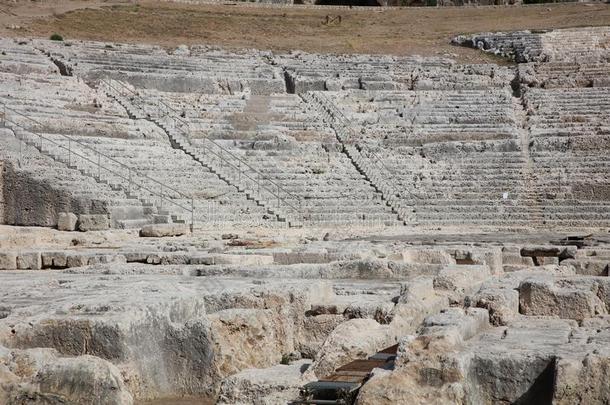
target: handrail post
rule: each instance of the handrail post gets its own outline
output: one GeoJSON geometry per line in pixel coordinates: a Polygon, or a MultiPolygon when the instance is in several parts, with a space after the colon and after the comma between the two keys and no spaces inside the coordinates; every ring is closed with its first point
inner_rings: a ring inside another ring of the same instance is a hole
{"type": "Polygon", "coordinates": [[[71,167],[71,138],[69,138],[68,141],[68,167],[71,167]]]}
{"type": "Polygon", "coordinates": [[[98,150],[98,181],[102,180],[101,179],[101,154],[98,150]]]}

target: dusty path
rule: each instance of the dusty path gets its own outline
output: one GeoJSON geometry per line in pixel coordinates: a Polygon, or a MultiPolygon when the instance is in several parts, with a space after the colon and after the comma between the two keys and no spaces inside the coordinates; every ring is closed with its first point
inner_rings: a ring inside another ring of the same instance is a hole
{"type": "Polygon", "coordinates": [[[0,2],[0,31],[5,35],[5,31],[9,29],[15,29],[10,27],[12,25],[23,26],[38,18],[53,17],[66,13],[78,10],[87,9],[98,9],[105,6],[128,3],[128,1],[108,1],[94,0],[72,1],[65,0],[55,1],[41,1],[37,2],[29,1],[8,1],[4,0],[0,2]]]}
{"type": "Polygon", "coordinates": [[[181,44],[206,44],[237,48],[246,47],[284,51],[297,49],[314,52],[448,55],[469,62],[490,61],[491,57],[470,49],[454,47],[449,44],[450,37],[460,33],[487,31],[554,28],[597,25],[610,25],[610,4],[552,4],[512,7],[447,8],[405,8],[399,9],[357,8],[258,7],[249,5],[189,5],[169,2],[147,1],[130,2],[78,1],[61,0],[52,2],[0,3],[5,13],[0,14],[0,35],[47,37],[56,31],[65,37],[106,41],[142,42],[171,47],[181,44]],[[327,15],[342,15],[341,23],[325,24],[327,15]],[[23,29],[7,29],[12,19],[23,29]]]}

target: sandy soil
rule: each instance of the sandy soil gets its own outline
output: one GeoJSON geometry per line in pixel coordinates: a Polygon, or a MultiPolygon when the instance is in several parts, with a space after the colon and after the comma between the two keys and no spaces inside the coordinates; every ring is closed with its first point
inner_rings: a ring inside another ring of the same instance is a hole
{"type": "Polygon", "coordinates": [[[134,405],[211,405],[215,402],[211,399],[202,398],[194,399],[170,399],[164,398],[166,399],[160,399],[148,401],[136,401],[134,405]]]}
{"type": "Polygon", "coordinates": [[[107,41],[151,43],[171,47],[181,44],[207,44],[235,48],[253,48],[283,51],[296,49],[314,52],[349,53],[371,53],[435,55],[448,55],[467,62],[492,61],[493,57],[473,50],[451,46],[449,42],[454,35],[471,32],[604,25],[610,25],[610,4],[554,4],[526,6],[462,8],[356,8],[295,6],[291,7],[254,7],[250,4],[187,5],[169,2],[147,1],[120,2],[116,1],[60,1],[16,2],[0,1],[0,35],[46,37],[56,32],[68,39],[83,39],[107,41]],[[341,23],[325,24],[327,16],[342,16],[341,23]],[[20,29],[6,28],[17,24],[20,29]]]}

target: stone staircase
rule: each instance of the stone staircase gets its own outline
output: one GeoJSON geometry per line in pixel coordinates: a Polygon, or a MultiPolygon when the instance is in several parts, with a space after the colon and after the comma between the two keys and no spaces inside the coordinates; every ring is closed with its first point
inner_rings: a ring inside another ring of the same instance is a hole
{"type": "Polygon", "coordinates": [[[149,113],[151,100],[140,99],[134,91],[123,84],[115,81],[102,81],[107,93],[125,108],[133,119],[146,119],[158,125],[167,135],[173,148],[179,149],[226,183],[234,187],[248,199],[254,202],[257,206],[265,208],[268,214],[274,216],[277,221],[285,223],[289,226],[294,227],[302,226],[302,216],[299,209],[299,200],[295,198],[278,184],[272,182],[262,174],[252,168],[249,164],[214,142],[207,139],[204,144],[195,146],[187,139],[188,123],[178,117],[178,113],[163,103],[155,105],[162,107],[156,112],[149,113]]]}
{"type": "MultiPolygon", "coordinates": [[[[40,158],[32,155],[34,150],[52,160],[56,164],[44,163],[44,174],[40,171],[34,175],[34,179],[40,175],[49,186],[60,190],[64,189],[76,200],[82,200],[99,201],[99,204],[91,203],[91,205],[102,205],[109,215],[115,228],[138,228],[154,221],[154,215],[158,213],[156,207],[139,197],[137,193],[127,191],[121,183],[102,177],[100,168],[91,161],[84,165],[81,154],[77,150],[62,146],[55,140],[51,139],[46,135],[35,133],[12,121],[11,117],[20,113],[6,107],[1,126],[8,129],[19,143],[19,154],[15,157],[20,168],[26,153],[26,172],[36,167],[40,158]]],[[[89,213],[88,209],[82,212],[77,211],[78,213],[89,213]]]]}
{"type": "Polygon", "coordinates": [[[322,115],[329,124],[335,131],[337,138],[342,145],[344,153],[348,156],[356,168],[360,171],[376,190],[382,194],[382,198],[391,209],[397,216],[400,221],[404,223],[408,222],[408,210],[402,207],[399,200],[399,194],[392,185],[392,178],[383,175],[383,163],[379,156],[370,151],[366,154],[362,154],[362,149],[351,141],[351,131],[348,124],[342,117],[340,112],[320,94],[312,92],[301,94],[302,98],[320,111],[322,115]]]}

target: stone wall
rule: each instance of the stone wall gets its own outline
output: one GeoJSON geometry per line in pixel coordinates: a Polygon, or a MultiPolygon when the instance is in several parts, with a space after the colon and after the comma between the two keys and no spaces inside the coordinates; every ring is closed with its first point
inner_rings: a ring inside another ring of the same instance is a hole
{"type": "Polygon", "coordinates": [[[0,201],[4,201],[0,208],[0,217],[1,223],[12,225],[33,226],[44,226],[53,227],[57,225],[57,216],[59,212],[90,213],[106,213],[106,209],[101,202],[81,200],[73,197],[66,191],[54,189],[47,183],[30,176],[28,172],[21,171],[9,160],[0,161],[0,175],[0,201]]]}

